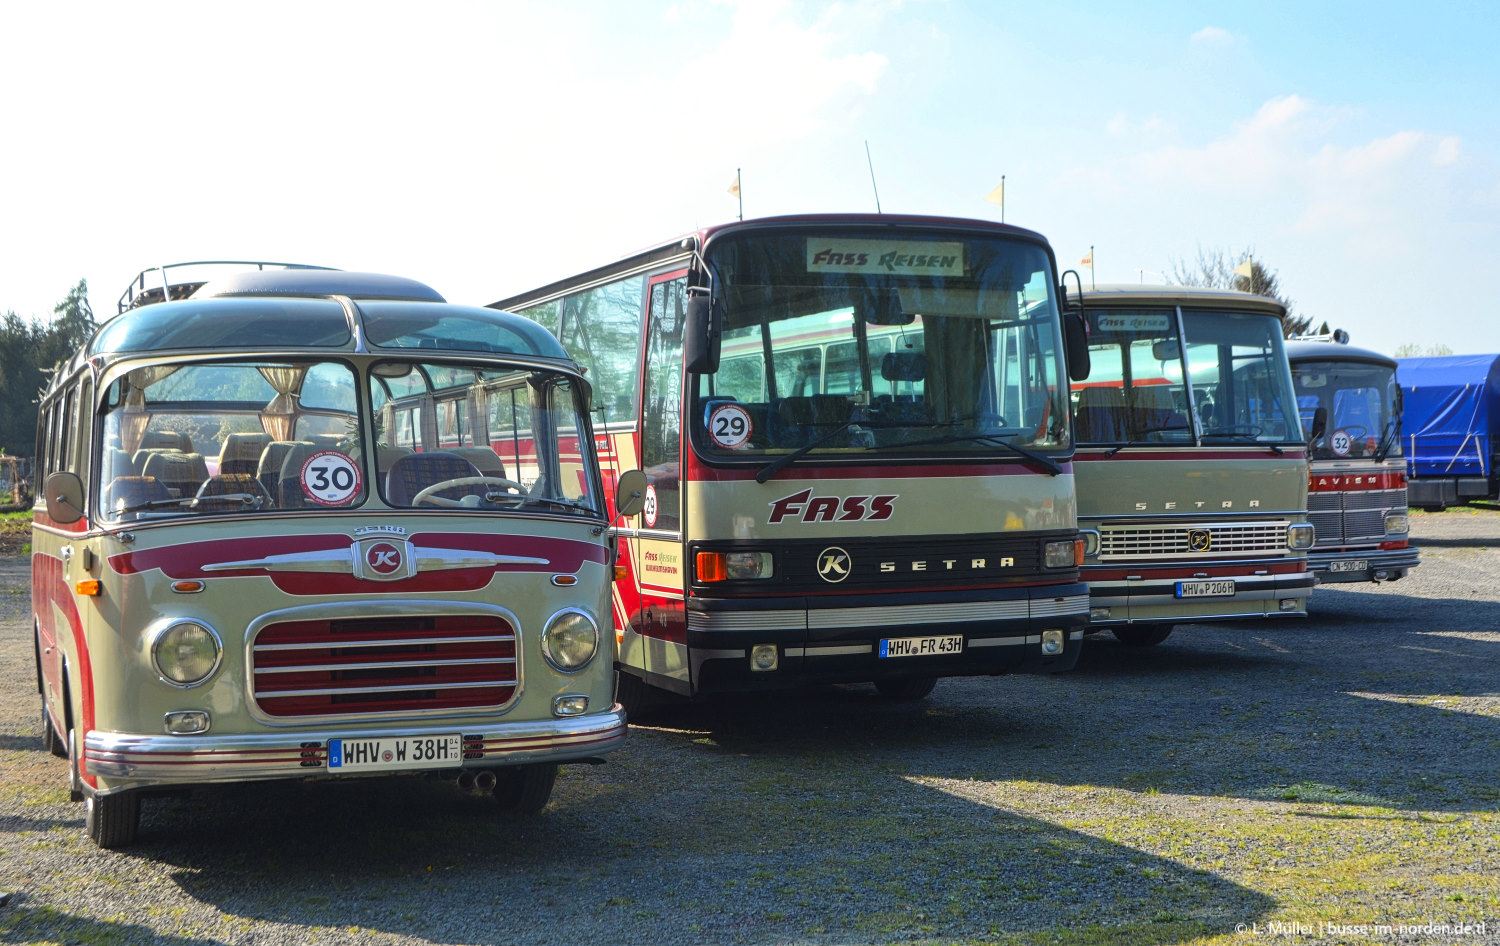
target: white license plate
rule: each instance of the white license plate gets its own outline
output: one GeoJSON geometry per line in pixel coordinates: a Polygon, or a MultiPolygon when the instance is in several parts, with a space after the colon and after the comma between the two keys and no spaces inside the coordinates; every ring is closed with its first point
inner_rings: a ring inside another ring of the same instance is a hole
{"type": "Polygon", "coordinates": [[[1368,569],[1368,560],[1349,560],[1345,561],[1331,561],[1329,570],[1332,572],[1351,572],[1364,571],[1368,569]]]}
{"type": "Polygon", "coordinates": [[[880,643],[879,656],[883,658],[921,656],[961,653],[963,649],[964,639],[962,635],[891,639],[882,639],[880,643]]]}
{"type": "Polygon", "coordinates": [[[455,767],[462,764],[462,742],[460,734],[443,734],[431,736],[334,739],[329,741],[328,762],[330,770],[342,772],[359,771],[404,770],[455,767]]]}
{"type": "Polygon", "coordinates": [[[1204,581],[1186,581],[1178,582],[1176,586],[1176,597],[1180,598],[1201,597],[1232,597],[1235,593],[1235,580],[1206,580],[1204,581]]]}

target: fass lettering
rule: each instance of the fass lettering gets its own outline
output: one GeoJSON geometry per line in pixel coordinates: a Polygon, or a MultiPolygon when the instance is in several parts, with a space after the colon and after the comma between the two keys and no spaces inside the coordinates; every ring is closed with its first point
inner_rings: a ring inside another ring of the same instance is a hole
{"type": "Polygon", "coordinates": [[[805,522],[838,522],[887,520],[891,518],[898,495],[854,496],[812,496],[812,488],[770,502],[769,524],[775,524],[789,520],[805,522]]]}
{"type": "Polygon", "coordinates": [[[830,265],[863,266],[868,264],[868,254],[861,252],[839,252],[828,247],[817,252],[813,258],[813,265],[830,265]]]}

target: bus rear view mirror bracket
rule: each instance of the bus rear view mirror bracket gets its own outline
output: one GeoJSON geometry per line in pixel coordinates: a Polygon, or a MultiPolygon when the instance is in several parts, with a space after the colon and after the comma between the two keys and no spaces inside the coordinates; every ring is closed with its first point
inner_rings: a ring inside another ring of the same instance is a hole
{"type": "Polygon", "coordinates": [[[685,315],[683,346],[684,368],[688,373],[711,374],[717,372],[720,359],[722,332],[722,325],[709,290],[702,287],[689,287],[685,315]]]}
{"type": "Polygon", "coordinates": [[[1328,420],[1328,411],[1326,407],[1320,406],[1315,409],[1308,438],[1309,445],[1316,442],[1325,434],[1328,420]]]}
{"type": "Polygon", "coordinates": [[[641,511],[645,504],[648,481],[645,473],[637,469],[632,469],[621,474],[618,479],[615,506],[617,516],[632,517],[641,511]]]}
{"type": "Polygon", "coordinates": [[[71,472],[61,471],[49,474],[44,483],[44,491],[47,514],[56,524],[71,524],[83,518],[83,484],[79,476],[71,472]]]}

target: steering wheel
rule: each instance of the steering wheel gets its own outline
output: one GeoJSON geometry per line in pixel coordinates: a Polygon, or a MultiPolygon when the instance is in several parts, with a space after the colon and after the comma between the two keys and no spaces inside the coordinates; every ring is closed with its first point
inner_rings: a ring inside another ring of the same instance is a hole
{"type": "Polygon", "coordinates": [[[505,478],[490,476],[466,476],[443,481],[424,488],[412,498],[411,505],[416,506],[425,503],[446,507],[458,507],[462,505],[462,501],[436,495],[440,491],[454,487],[478,485],[496,485],[513,492],[515,497],[504,497],[520,499],[527,495],[526,487],[519,483],[505,478]]]}

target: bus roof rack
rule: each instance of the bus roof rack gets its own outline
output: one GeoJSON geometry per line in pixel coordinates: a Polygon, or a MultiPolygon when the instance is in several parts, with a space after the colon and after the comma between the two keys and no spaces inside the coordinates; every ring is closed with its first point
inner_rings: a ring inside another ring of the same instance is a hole
{"type": "Polygon", "coordinates": [[[231,274],[207,283],[194,293],[194,299],[232,296],[341,295],[353,298],[431,302],[444,303],[446,299],[430,286],[409,278],[382,274],[313,268],[308,267],[282,270],[255,270],[231,274]]]}
{"type": "Polygon", "coordinates": [[[205,260],[178,263],[149,268],[140,272],[122,294],[118,301],[117,314],[140,306],[166,301],[176,301],[190,297],[209,280],[208,275],[202,272],[188,274],[187,278],[174,279],[171,271],[217,267],[233,267],[240,270],[264,271],[309,270],[336,271],[330,268],[306,264],[236,260],[205,260]],[[147,287],[147,278],[152,274],[159,274],[158,285],[147,287]]]}

